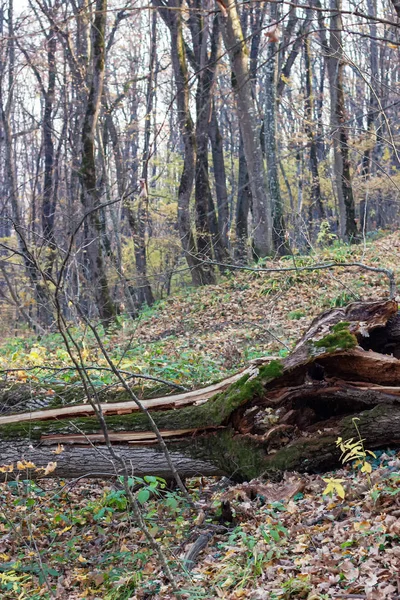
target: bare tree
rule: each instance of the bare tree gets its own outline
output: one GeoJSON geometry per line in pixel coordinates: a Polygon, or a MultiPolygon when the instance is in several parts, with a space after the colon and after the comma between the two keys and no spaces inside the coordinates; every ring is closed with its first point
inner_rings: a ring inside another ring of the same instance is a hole
{"type": "Polygon", "coordinates": [[[229,55],[232,72],[232,83],[236,98],[239,121],[247,167],[252,198],[253,230],[253,240],[254,252],[256,256],[263,257],[273,253],[272,222],[272,208],[267,192],[267,182],[260,139],[260,126],[252,93],[251,84],[251,75],[249,67],[249,55],[237,9],[236,3],[232,2],[227,5],[220,3],[220,15],[225,46],[229,55]]]}
{"type": "Polygon", "coordinates": [[[109,326],[115,316],[116,310],[110,294],[101,241],[102,228],[100,220],[100,210],[101,199],[98,194],[97,189],[95,150],[95,135],[101,104],[105,67],[105,37],[107,6],[107,0],[96,0],[96,11],[91,30],[93,48],[92,53],[91,78],[82,133],[82,158],[80,172],[82,187],[81,201],[84,209],[87,214],[85,232],[85,251],[87,259],[87,273],[91,283],[100,317],[105,327],[109,326]]]}

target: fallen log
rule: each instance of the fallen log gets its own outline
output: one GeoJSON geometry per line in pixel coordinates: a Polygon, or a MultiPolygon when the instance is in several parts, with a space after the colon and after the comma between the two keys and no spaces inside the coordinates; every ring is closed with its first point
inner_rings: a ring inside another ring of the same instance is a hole
{"type": "MultiPolygon", "coordinates": [[[[326,312],[316,319],[288,357],[282,360],[263,359],[234,376],[205,389],[144,401],[166,441],[178,471],[182,476],[226,474],[240,480],[285,470],[321,471],[338,463],[337,436],[344,438],[357,437],[352,419],[357,416],[360,430],[368,449],[400,445],[400,318],[396,301],[380,301],[354,304],[326,312]]],[[[16,464],[18,460],[32,461],[39,468],[55,460],[58,464],[51,476],[69,477],[114,475],[117,467],[111,463],[100,427],[89,404],[0,416],[0,465],[16,464]],[[64,451],[54,455],[63,445],[64,451]]],[[[135,475],[154,474],[167,478],[172,477],[168,465],[148,424],[147,414],[141,413],[134,401],[101,404],[111,442],[135,475]]]]}

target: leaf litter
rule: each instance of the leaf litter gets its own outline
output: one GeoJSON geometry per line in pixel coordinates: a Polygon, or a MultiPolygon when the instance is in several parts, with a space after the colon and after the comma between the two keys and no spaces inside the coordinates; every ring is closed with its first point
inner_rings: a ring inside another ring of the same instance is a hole
{"type": "MultiPolygon", "coordinates": [[[[380,600],[400,598],[400,455],[390,450],[376,454],[369,483],[361,470],[348,466],[323,475],[285,474],[282,481],[255,481],[226,487],[219,480],[199,478],[188,481],[189,489],[203,508],[194,516],[176,491],[165,491],[157,498],[150,496],[143,504],[145,520],[172,565],[182,597],[188,600],[222,598],[229,600],[361,598],[380,600]],[[183,559],[190,547],[206,531],[209,539],[190,572],[183,569],[183,559]],[[327,490],[326,480],[341,483],[327,490]]],[[[167,376],[178,382],[194,386],[221,378],[258,356],[286,352],[305,330],[313,317],[326,308],[342,305],[358,297],[378,299],[387,296],[388,285],[383,276],[366,272],[338,271],[301,274],[236,273],[223,279],[218,285],[194,291],[181,292],[160,302],[133,324],[126,323],[104,340],[122,367],[167,376]]],[[[70,482],[40,480],[36,484],[20,477],[0,485],[0,597],[5,600],[17,598],[41,598],[109,600],[173,599],[172,590],[138,526],[133,522],[122,490],[112,483],[86,480],[70,482]]],[[[18,367],[11,379],[25,381],[29,376],[23,366],[42,364],[66,367],[69,359],[59,349],[59,340],[54,336],[39,343],[30,339],[6,340],[1,357],[1,368],[18,367]]],[[[309,260],[365,261],[366,265],[380,263],[400,274],[400,234],[394,233],[370,244],[326,249],[309,260]]],[[[102,366],[102,359],[86,334],[78,331],[84,341],[85,357],[92,365],[102,366]]],[[[279,263],[288,267],[288,258],[279,263]]]]}

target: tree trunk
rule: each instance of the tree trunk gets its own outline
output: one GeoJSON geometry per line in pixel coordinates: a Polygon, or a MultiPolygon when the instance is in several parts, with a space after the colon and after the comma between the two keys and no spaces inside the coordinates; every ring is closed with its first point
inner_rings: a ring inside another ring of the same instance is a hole
{"type": "Polygon", "coordinates": [[[202,263],[197,254],[197,248],[196,239],[193,233],[190,216],[190,202],[196,171],[196,143],[194,126],[189,107],[189,78],[184,38],[182,27],[181,0],[169,0],[168,7],[160,0],[153,0],[153,4],[157,7],[162,18],[169,29],[171,37],[171,56],[176,88],[176,100],[179,126],[184,147],[184,162],[178,192],[178,228],[182,246],[191,274],[193,285],[205,285],[211,281],[211,265],[202,263]]]}
{"type": "Polygon", "coordinates": [[[331,122],[334,156],[334,169],[336,189],[339,206],[339,233],[341,238],[350,241],[355,239],[357,235],[357,227],[355,219],[355,204],[352,187],[351,176],[348,129],[345,122],[346,118],[344,88],[344,66],[342,32],[343,28],[341,9],[341,0],[332,0],[332,6],[333,12],[330,20],[331,34],[327,62],[330,87],[331,109],[331,122]]]}
{"type": "Polygon", "coordinates": [[[55,257],[56,244],[54,232],[55,211],[54,180],[55,152],[53,138],[54,123],[53,122],[53,106],[55,97],[56,77],[56,60],[57,38],[54,29],[50,27],[50,31],[47,40],[48,80],[47,90],[44,96],[43,131],[44,164],[44,176],[42,210],[42,228],[44,241],[47,247],[48,254],[46,257],[45,272],[51,276],[52,274],[55,257]]]}
{"type": "Polygon", "coordinates": [[[229,204],[223,146],[223,139],[219,128],[215,105],[213,100],[209,128],[209,136],[211,143],[213,166],[218,212],[218,228],[220,237],[224,247],[228,248],[229,218],[229,204]]]}
{"type": "Polygon", "coordinates": [[[242,137],[240,133],[239,146],[239,162],[238,185],[238,190],[236,210],[236,237],[235,258],[242,263],[248,263],[248,258],[247,246],[248,240],[248,217],[252,202],[251,192],[246,161],[244,153],[242,137]]]}
{"type": "MultiPolygon", "coordinates": [[[[287,243],[283,210],[283,204],[280,185],[278,169],[277,126],[277,108],[276,93],[277,85],[278,47],[278,42],[271,38],[268,44],[267,56],[267,60],[265,68],[266,75],[265,96],[264,126],[265,146],[265,153],[267,166],[269,190],[269,195],[272,206],[273,218],[273,229],[274,245],[278,254],[282,256],[289,253],[288,243],[287,243]]],[[[271,17],[274,22],[278,22],[278,15],[277,4],[271,4],[271,17]]]]}
{"type": "MultiPolygon", "coordinates": [[[[146,113],[143,154],[142,157],[142,181],[143,189],[147,191],[148,187],[148,166],[151,156],[150,140],[151,128],[151,117],[152,117],[155,92],[156,61],[157,55],[157,12],[154,11],[152,17],[151,48],[150,52],[149,73],[146,95],[146,113]]],[[[139,236],[140,244],[138,248],[134,239],[136,268],[138,279],[138,285],[139,299],[141,304],[145,303],[150,307],[154,302],[154,297],[150,282],[147,273],[147,255],[145,239],[146,233],[146,224],[148,220],[148,199],[146,195],[145,202],[143,197],[139,205],[138,214],[139,236]]]]}
{"type": "Polygon", "coordinates": [[[260,139],[260,127],[255,104],[252,94],[251,73],[249,67],[249,56],[235,2],[230,2],[221,16],[223,34],[225,46],[230,59],[232,74],[232,83],[236,98],[240,128],[243,140],[244,151],[248,172],[253,204],[252,208],[253,218],[253,242],[254,252],[257,257],[265,257],[273,253],[272,220],[272,212],[270,200],[267,194],[266,176],[260,139]]]}
{"type": "Polygon", "coordinates": [[[306,91],[305,98],[305,129],[309,142],[309,157],[311,176],[310,221],[310,229],[312,233],[316,233],[320,221],[325,218],[325,211],[322,201],[318,162],[318,158],[317,145],[315,140],[314,107],[314,98],[312,82],[311,50],[310,45],[310,37],[306,36],[304,40],[305,76],[305,87],[306,91]]]}
{"type": "MultiPolygon", "coordinates": [[[[369,96],[367,117],[366,140],[367,147],[364,152],[362,162],[362,174],[367,180],[371,173],[371,164],[376,142],[375,122],[379,109],[379,76],[377,35],[378,31],[376,22],[372,20],[369,22],[370,38],[370,51],[369,55],[370,61],[370,69],[369,96]]],[[[368,12],[371,16],[377,14],[377,7],[376,0],[368,0],[368,12]]]]}
{"type": "MultiPolygon", "coordinates": [[[[188,5],[192,11],[188,23],[191,34],[193,51],[192,59],[195,69],[197,82],[196,95],[196,123],[195,130],[196,150],[195,173],[195,202],[197,245],[199,256],[204,259],[209,260],[213,258],[213,248],[216,234],[218,238],[218,226],[213,227],[212,218],[216,219],[214,204],[212,198],[209,177],[208,144],[209,126],[211,111],[211,89],[214,77],[216,64],[214,59],[211,64],[207,50],[208,40],[212,48],[212,55],[215,55],[219,36],[218,27],[213,27],[212,37],[209,41],[209,30],[205,23],[198,0],[188,5]]],[[[216,283],[214,267],[210,264],[207,274],[209,279],[208,284],[216,283]]],[[[221,259],[216,252],[217,261],[221,259]]],[[[214,23],[218,23],[215,18],[214,23]]]]}
{"type": "MultiPolygon", "coordinates": [[[[337,436],[346,439],[356,436],[351,418],[359,417],[358,426],[368,449],[399,445],[400,402],[400,315],[395,301],[356,303],[326,312],[315,320],[289,356],[284,360],[260,359],[242,372],[208,388],[177,395],[143,401],[164,436],[181,474],[227,474],[238,479],[249,479],[258,475],[283,470],[319,471],[338,464],[337,436]]],[[[72,406],[0,416],[0,450],[2,463],[29,458],[39,466],[49,461],[57,460],[56,476],[79,476],[85,473],[113,474],[113,467],[108,464],[103,435],[90,404],[72,406]],[[56,456],[50,452],[58,444],[63,444],[65,451],[56,456]]],[[[146,416],[128,396],[127,391],[115,389],[103,392],[102,408],[111,441],[134,466],[136,474],[150,473],[167,477],[171,476],[146,416]]],[[[37,394],[32,385],[13,384],[9,390],[5,382],[0,392],[3,403],[19,402],[48,395],[49,391],[36,384],[37,394]]],[[[77,398],[75,389],[71,397],[71,388],[65,387],[65,399],[77,398]]]]}
{"type": "MultiPolygon", "coordinates": [[[[132,233],[135,261],[136,278],[134,288],[137,309],[146,304],[150,307],[154,302],[154,296],[148,276],[146,238],[146,232],[149,219],[148,202],[148,165],[150,158],[151,115],[153,111],[154,91],[154,80],[156,64],[157,24],[157,13],[153,12],[148,80],[146,94],[146,110],[143,151],[141,158],[141,174],[139,175],[139,130],[138,126],[139,92],[135,83],[132,89],[132,97],[130,121],[131,134],[130,155],[131,167],[129,171],[129,177],[132,190],[142,190],[137,192],[124,202],[124,211],[132,233]],[[138,183],[139,176],[142,179],[138,183]]],[[[132,63],[132,77],[137,78],[138,60],[136,56],[132,63]]]]}
{"type": "Polygon", "coordinates": [[[96,7],[96,14],[93,25],[93,71],[83,127],[82,138],[82,158],[80,172],[82,187],[81,201],[87,215],[85,225],[88,277],[92,286],[97,308],[103,325],[107,328],[114,319],[116,311],[110,292],[107,278],[101,241],[102,228],[100,210],[100,200],[97,188],[95,152],[95,135],[101,102],[105,69],[105,34],[107,7],[107,0],[97,0],[96,7]]]}

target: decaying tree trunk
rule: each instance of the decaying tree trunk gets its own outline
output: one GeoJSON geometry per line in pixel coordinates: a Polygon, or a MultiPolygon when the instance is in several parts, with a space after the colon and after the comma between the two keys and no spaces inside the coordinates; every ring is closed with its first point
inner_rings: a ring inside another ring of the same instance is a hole
{"type": "MultiPolygon", "coordinates": [[[[320,471],[338,464],[337,436],[346,439],[357,436],[352,420],[355,416],[367,449],[400,445],[400,314],[394,300],[354,304],[326,312],[315,320],[289,356],[283,360],[261,359],[240,373],[208,388],[187,393],[144,401],[165,438],[179,473],[183,475],[227,474],[237,479],[249,479],[264,473],[286,470],[320,471]]],[[[57,460],[57,467],[53,474],[64,477],[115,474],[99,425],[89,403],[0,416],[0,464],[10,464],[22,459],[32,460],[38,467],[57,460]],[[57,455],[52,454],[59,443],[65,450],[57,455]]],[[[103,392],[102,405],[111,441],[137,475],[148,473],[171,477],[170,470],[149,426],[147,417],[132,400],[126,401],[127,391],[115,389],[103,392]]],[[[6,381],[0,391],[0,401],[27,401],[54,393],[42,386],[14,385],[8,390],[6,381]]],[[[77,392],[66,389],[75,400],[77,392]]]]}

